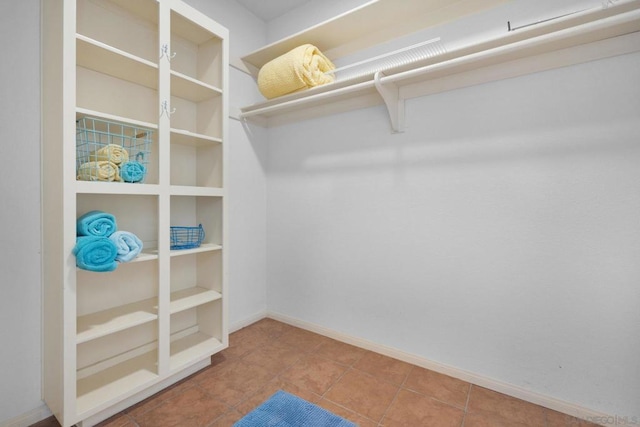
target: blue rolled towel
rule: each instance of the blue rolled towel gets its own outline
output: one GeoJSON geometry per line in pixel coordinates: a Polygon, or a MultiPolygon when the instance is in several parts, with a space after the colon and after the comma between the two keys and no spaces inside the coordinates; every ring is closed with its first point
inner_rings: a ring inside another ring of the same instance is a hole
{"type": "Polygon", "coordinates": [[[134,259],[143,249],[143,242],[134,234],[127,231],[117,231],[108,238],[117,246],[117,252],[116,261],[123,262],[128,262],[134,259]]]}
{"type": "Polygon", "coordinates": [[[117,230],[116,218],[111,214],[100,211],[91,211],[78,218],[77,223],[77,236],[89,236],[108,237],[117,230]]]}
{"type": "Polygon", "coordinates": [[[115,261],[117,254],[117,247],[108,237],[86,236],[81,236],[77,238],[73,253],[76,257],[76,264],[79,268],[90,271],[99,272],[108,272],[117,269],[117,262],[115,261]]]}
{"type": "Polygon", "coordinates": [[[130,161],[124,163],[120,165],[120,176],[123,181],[132,183],[139,182],[143,180],[146,174],[146,167],[142,163],[135,161],[130,161]]]}

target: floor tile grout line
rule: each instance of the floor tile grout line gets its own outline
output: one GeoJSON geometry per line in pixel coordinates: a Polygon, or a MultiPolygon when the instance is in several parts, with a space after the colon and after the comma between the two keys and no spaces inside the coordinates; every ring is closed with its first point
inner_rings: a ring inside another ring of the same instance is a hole
{"type": "Polygon", "coordinates": [[[140,427],[138,422],[133,417],[128,414],[126,414],[126,415],[129,419],[134,425],[136,427],[140,427]]]}
{"type": "Polygon", "coordinates": [[[441,403],[450,407],[456,409],[460,410],[464,412],[466,411],[464,406],[460,406],[453,404],[450,402],[440,399],[431,395],[415,389],[403,386],[404,387],[400,387],[405,390],[425,397],[436,402],[441,403]]]}
{"type": "MultiPolygon", "coordinates": [[[[319,357],[337,364],[348,367],[345,370],[336,381],[331,384],[320,397],[325,400],[334,404],[339,407],[343,408],[356,415],[365,419],[370,420],[375,423],[375,421],[368,417],[354,410],[336,402],[335,402],[325,396],[333,389],[333,388],[349,371],[355,371],[364,372],[359,370],[355,368],[355,364],[363,358],[367,351],[363,351],[360,356],[360,357],[353,361],[351,364],[347,365],[325,356],[319,355],[319,357]]],[[[319,348],[322,344],[317,347],[319,348]]]]}
{"type": "MultiPolygon", "coordinates": [[[[256,391],[246,396],[242,399],[236,404],[232,406],[232,410],[238,410],[237,407],[246,402],[255,396],[261,391],[263,390],[265,386],[274,381],[280,379],[278,380],[285,381],[280,378],[281,374],[299,362],[302,359],[298,359],[297,361],[288,366],[277,373],[272,377],[265,382],[265,384],[256,391]]],[[[250,363],[249,361],[245,363],[250,363]]],[[[259,366],[261,365],[256,365],[259,366]]]]}
{"type": "Polygon", "coordinates": [[[389,410],[394,404],[398,398],[399,395],[401,390],[403,390],[406,383],[411,373],[416,367],[416,365],[411,365],[411,367],[405,376],[397,391],[389,405],[388,405],[379,421],[378,426],[382,426],[385,419],[389,410]]]}
{"type": "Polygon", "coordinates": [[[352,409],[331,400],[326,397],[326,396],[335,385],[350,371],[354,369],[353,367],[366,353],[366,351],[362,351],[359,357],[358,357],[350,363],[346,364],[325,355],[319,354],[313,354],[312,351],[321,348],[325,343],[320,343],[312,349],[309,353],[305,353],[305,355],[281,371],[280,374],[298,363],[302,360],[313,355],[314,356],[333,363],[346,367],[343,373],[320,395],[319,394],[321,400],[325,400],[358,416],[376,423],[376,422],[352,409]]]}
{"type": "MultiPolygon", "coordinates": [[[[243,359],[250,354],[260,349],[278,342],[292,350],[299,351],[301,352],[300,357],[295,361],[273,375],[270,379],[266,381],[264,385],[255,392],[247,396],[246,396],[233,406],[232,409],[238,411],[238,407],[258,394],[265,386],[271,382],[279,379],[286,382],[281,376],[284,372],[291,368],[310,355],[314,349],[323,344],[319,343],[309,350],[305,351],[305,350],[285,342],[280,342],[280,338],[288,332],[283,332],[272,340],[258,346],[239,357],[244,363],[254,364],[243,359]]],[[[258,366],[263,366],[255,364],[258,366]]]]}
{"type": "Polygon", "coordinates": [[[351,371],[352,369],[353,368],[349,367],[340,375],[340,377],[335,380],[323,393],[321,396],[322,399],[325,399],[326,394],[329,393],[330,389],[331,391],[335,385],[345,376],[347,372],[351,371]]]}
{"type": "Polygon", "coordinates": [[[397,400],[401,390],[402,390],[402,387],[398,387],[394,396],[394,397],[389,404],[385,410],[378,423],[379,426],[383,425],[383,421],[384,421],[390,409],[394,404],[397,400]]]}
{"type": "MultiPolygon", "coordinates": [[[[183,394],[193,388],[200,385],[193,378],[183,382],[187,383],[193,381],[193,384],[187,387],[183,390],[164,399],[160,400],[157,404],[150,408],[139,414],[141,417],[150,412],[158,408],[169,401],[183,394]]],[[[128,411],[138,404],[135,404],[130,407],[120,412],[121,413],[126,415],[134,421],[136,425],[139,425],[138,421],[135,416],[131,415],[132,414],[128,411]]],[[[182,383],[183,381],[179,381],[179,382],[168,388],[157,393],[155,393],[159,395],[170,390],[174,386],[179,386],[178,383],[182,383]]],[[[147,398],[138,403],[141,403],[148,399],[151,401],[154,395],[147,398]]],[[[206,395],[210,396],[209,394],[206,395]]]]}
{"type": "Polygon", "coordinates": [[[471,390],[473,386],[473,384],[469,383],[469,387],[465,404],[461,426],[462,427],[464,427],[464,425],[466,421],[466,417],[468,413],[468,408],[471,395],[471,390]]]}
{"type": "MultiPolygon", "coordinates": [[[[194,380],[199,388],[208,396],[212,399],[214,399],[223,404],[229,409],[219,417],[215,419],[217,420],[221,418],[221,417],[233,412],[233,411],[240,412],[237,408],[240,405],[258,393],[262,388],[259,388],[256,392],[251,394],[248,396],[244,396],[240,401],[233,405],[230,405],[207,392],[201,385],[199,381],[194,380]]],[[[243,358],[263,347],[269,344],[265,343],[263,344],[259,344],[255,347],[246,351],[245,353],[239,356],[235,356],[230,359],[226,359],[232,361],[229,363],[240,362],[247,364],[251,364],[243,359],[243,358]]],[[[265,385],[278,376],[276,374],[265,382],[265,385]]],[[[229,369],[227,367],[223,367],[220,372],[224,372],[229,369]]],[[[266,368],[256,365],[264,369],[266,368]]],[[[252,325],[250,325],[245,328],[248,328],[252,325]]],[[[216,421],[214,420],[211,424],[212,424],[216,421]]]]}
{"type": "Polygon", "coordinates": [[[352,413],[360,417],[370,421],[377,424],[374,420],[352,409],[345,406],[325,397],[323,397],[323,399],[335,405],[352,413]]]}

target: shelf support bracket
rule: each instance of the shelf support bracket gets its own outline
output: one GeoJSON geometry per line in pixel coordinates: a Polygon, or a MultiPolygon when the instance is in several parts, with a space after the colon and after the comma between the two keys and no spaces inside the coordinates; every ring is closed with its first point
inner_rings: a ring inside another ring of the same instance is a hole
{"type": "Polygon", "coordinates": [[[374,83],[376,88],[386,105],[390,119],[393,133],[400,133],[404,132],[405,122],[405,100],[400,97],[398,85],[392,82],[384,84],[381,80],[384,75],[381,71],[377,71],[374,76],[374,83]]]}

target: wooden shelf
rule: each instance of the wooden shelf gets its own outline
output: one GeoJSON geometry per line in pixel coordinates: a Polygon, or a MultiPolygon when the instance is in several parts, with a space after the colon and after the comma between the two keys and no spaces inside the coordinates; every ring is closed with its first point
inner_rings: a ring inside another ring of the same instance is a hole
{"type": "Polygon", "coordinates": [[[217,339],[200,332],[196,332],[187,336],[171,342],[170,361],[170,371],[178,370],[185,366],[194,363],[203,358],[203,355],[210,355],[220,350],[225,346],[217,339]]]}
{"type": "Polygon", "coordinates": [[[269,45],[240,58],[251,74],[255,75],[264,64],[298,46],[307,43],[315,44],[326,56],[333,60],[386,41],[432,26],[442,24],[504,3],[508,0],[374,0],[352,10],[269,45]]]}
{"type": "Polygon", "coordinates": [[[175,71],[171,71],[171,91],[172,95],[194,102],[200,102],[221,95],[222,91],[218,88],[204,83],[195,79],[175,71]]]}
{"type": "Polygon", "coordinates": [[[189,255],[199,253],[215,251],[221,250],[222,246],[216,244],[208,243],[204,243],[199,246],[201,247],[191,249],[171,250],[170,255],[171,257],[189,255]]]}
{"type": "Polygon", "coordinates": [[[118,49],[77,33],[76,39],[77,65],[105,74],[150,88],[154,89],[158,89],[158,65],[144,59],[140,58],[118,49]]]}
{"type": "Polygon", "coordinates": [[[157,250],[156,253],[148,252],[144,252],[140,253],[137,257],[130,261],[129,263],[145,262],[149,261],[156,260],[158,259],[157,250]]]}
{"type": "Polygon", "coordinates": [[[222,295],[216,291],[199,287],[193,287],[171,293],[170,314],[176,313],[213,301],[223,298],[222,295]]]}
{"type": "Polygon", "coordinates": [[[76,107],[76,119],[80,118],[84,116],[88,116],[107,120],[114,121],[135,126],[144,127],[156,130],[158,129],[158,125],[153,123],[142,121],[137,120],[126,117],[111,114],[103,112],[85,108],[80,107],[76,107]]]}
{"type": "Polygon", "coordinates": [[[377,76],[371,75],[352,81],[338,82],[253,105],[241,109],[243,118],[256,118],[269,125],[282,123],[386,103],[394,131],[403,131],[404,100],[459,88],[633,52],[640,51],[640,0],[630,0],[605,9],[596,8],[517,31],[508,33],[504,36],[460,48],[442,55],[405,66],[387,70],[377,76]]]}
{"type": "Polygon", "coordinates": [[[153,298],[137,302],[120,306],[107,310],[83,316],[78,317],[77,322],[77,333],[76,340],[77,344],[85,342],[152,321],[157,320],[157,298],[153,298]]]}
{"type": "Polygon", "coordinates": [[[171,129],[171,143],[200,147],[201,146],[207,146],[222,143],[222,139],[218,138],[200,134],[181,129],[171,129]]]}
{"type": "MultiPolygon", "coordinates": [[[[158,258],[157,250],[148,250],[145,252],[140,253],[137,257],[130,261],[125,264],[144,262],[155,260],[159,259],[158,258]]],[[[78,267],[77,270],[81,270],[78,267]]]]}
{"type": "Polygon", "coordinates": [[[107,407],[115,401],[119,401],[125,389],[129,395],[157,380],[157,351],[155,349],[141,355],[119,363],[97,373],[78,380],[77,385],[77,395],[76,406],[79,419],[85,418],[85,413],[93,413],[97,409],[107,407]]]}
{"type": "Polygon", "coordinates": [[[76,192],[79,194],[118,194],[125,195],[129,194],[136,195],[158,195],[160,191],[159,187],[154,184],[146,184],[130,183],[112,182],[76,181],[76,192]]]}
{"type": "MultiPolygon", "coordinates": [[[[150,322],[158,319],[158,308],[157,297],[121,306],[84,316],[78,317],[77,324],[78,332],[76,336],[76,343],[79,344],[150,322]]],[[[222,295],[214,290],[195,287],[171,293],[170,313],[172,314],[220,299],[222,295]]],[[[219,249],[214,245],[203,245],[208,246],[199,251],[192,249],[191,254],[219,249]]]]}
{"type": "Polygon", "coordinates": [[[224,196],[224,189],[221,188],[211,187],[180,186],[174,185],[170,187],[170,193],[172,196],[176,196],[213,197],[220,197],[224,196]]]}

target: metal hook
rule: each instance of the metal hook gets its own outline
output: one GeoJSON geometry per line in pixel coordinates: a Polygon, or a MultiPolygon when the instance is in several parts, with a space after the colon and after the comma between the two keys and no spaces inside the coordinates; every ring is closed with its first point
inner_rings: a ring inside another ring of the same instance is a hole
{"type": "Polygon", "coordinates": [[[175,107],[169,111],[168,107],[168,103],[166,100],[162,102],[162,109],[160,115],[161,118],[162,116],[162,115],[166,113],[168,118],[169,118],[175,113],[176,109],[175,107]]]}
{"type": "Polygon", "coordinates": [[[168,61],[170,62],[176,55],[176,52],[172,53],[174,54],[169,54],[168,44],[164,44],[163,46],[162,44],[160,59],[165,56],[166,56],[168,61]]]}

